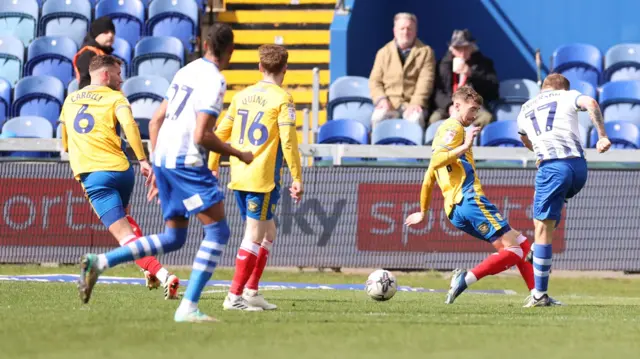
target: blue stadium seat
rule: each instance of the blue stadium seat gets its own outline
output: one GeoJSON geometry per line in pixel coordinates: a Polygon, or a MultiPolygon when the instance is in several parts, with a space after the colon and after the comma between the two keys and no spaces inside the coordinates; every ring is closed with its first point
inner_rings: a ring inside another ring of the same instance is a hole
{"type": "Polygon", "coordinates": [[[640,124],[640,81],[617,81],[604,84],[600,96],[600,107],[602,108],[605,122],[614,121],[631,121],[640,124]]]}
{"type": "Polygon", "coordinates": [[[134,58],[132,64],[132,71],[133,75],[159,75],[171,82],[174,76],[177,72],[184,64],[184,48],[181,41],[172,37],[144,37],[137,44],[134,51],[134,58]]]}
{"type": "Polygon", "coordinates": [[[97,5],[95,9],[95,17],[109,16],[114,23],[117,36],[127,41],[131,48],[135,47],[136,43],[144,33],[145,27],[145,5],[139,0],[129,0],[125,1],[119,0],[101,0],[97,5]]]}
{"type": "Polygon", "coordinates": [[[14,84],[21,78],[24,61],[24,44],[18,38],[11,36],[2,36],[0,39],[0,78],[6,79],[9,83],[14,84]]]}
{"type": "Polygon", "coordinates": [[[199,9],[197,4],[192,0],[183,0],[179,1],[173,0],[154,0],[149,4],[147,27],[147,34],[153,36],[170,36],[175,37],[181,40],[185,49],[191,52],[194,48],[198,24],[199,9]]]}
{"type": "Polygon", "coordinates": [[[578,121],[580,125],[586,128],[590,128],[592,126],[592,122],[590,118],[590,116],[587,111],[579,111],[578,114],[578,121]]]}
{"type": "Polygon", "coordinates": [[[574,90],[578,91],[584,95],[589,96],[595,99],[597,99],[597,91],[595,87],[591,84],[589,82],[578,80],[573,80],[575,81],[570,81],[570,90],[574,90]]]}
{"type": "Polygon", "coordinates": [[[75,42],[78,47],[81,46],[88,30],[91,20],[91,3],[87,0],[47,0],[42,7],[42,14],[38,27],[40,36],[65,36],[70,38],[75,42]]]}
{"type": "Polygon", "coordinates": [[[513,121],[517,120],[517,116],[519,115],[523,103],[498,103],[494,105],[493,110],[494,118],[498,121],[513,121]]]}
{"type": "Polygon", "coordinates": [[[609,49],[605,55],[605,70],[603,76],[603,82],[615,81],[636,80],[640,80],[640,44],[618,44],[609,49]]]}
{"type": "Polygon", "coordinates": [[[425,131],[424,142],[425,145],[432,145],[434,139],[437,131],[440,126],[444,121],[445,120],[441,120],[436,122],[435,122],[427,127],[427,130],[425,131]]]}
{"type": "Polygon", "coordinates": [[[485,126],[480,135],[480,146],[503,147],[523,147],[518,130],[518,126],[517,121],[497,121],[489,124],[485,126]]]}
{"type": "Polygon", "coordinates": [[[65,86],[74,78],[74,71],[72,63],[74,57],[78,49],[74,41],[66,37],[52,37],[47,36],[38,38],[32,42],[28,49],[28,58],[25,68],[26,76],[49,75],[59,78],[65,86]]]}
{"type": "Polygon", "coordinates": [[[0,36],[14,36],[22,41],[25,48],[36,37],[36,33],[39,14],[39,10],[38,3],[34,0],[2,0],[0,3],[0,36]]]}
{"type": "Polygon", "coordinates": [[[401,119],[392,119],[380,122],[372,131],[372,144],[381,145],[421,145],[423,142],[423,137],[424,133],[421,127],[417,124],[401,119]]]}
{"type": "Polygon", "coordinates": [[[580,123],[579,125],[580,139],[581,145],[584,147],[582,148],[587,148],[588,146],[589,131],[589,127],[584,125],[580,123]]]}
{"type": "Polygon", "coordinates": [[[139,76],[133,77],[124,82],[122,86],[122,91],[131,104],[133,115],[139,126],[141,135],[144,140],[149,138],[148,124],[151,119],[153,114],[163,100],[170,84],[164,77],[150,75],[148,76],[139,76]]]}
{"type": "Polygon", "coordinates": [[[318,143],[325,144],[368,144],[368,130],[363,124],[357,121],[345,119],[337,119],[339,120],[329,121],[320,127],[318,134],[318,143]]]}
{"type": "Polygon", "coordinates": [[[11,102],[11,84],[7,80],[0,78],[0,129],[10,114],[11,102]]]}
{"type": "Polygon", "coordinates": [[[112,55],[123,61],[122,68],[122,78],[125,79],[129,77],[129,70],[131,62],[132,53],[132,49],[128,42],[120,37],[115,37],[113,45],[114,51],[112,55]]]}
{"type": "Polygon", "coordinates": [[[361,122],[369,129],[371,128],[371,118],[374,108],[370,96],[370,92],[367,78],[356,76],[345,76],[339,78],[331,84],[329,91],[329,101],[327,107],[327,111],[328,121],[335,118],[346,119],[352,119],[361,122]]]}
{"type": "Polygon", "coordinates": [[[42,75],[44,76],[34,76],[26,77],[20,80],[15,87],[14,98],[12,109],[13,116],[39,116],[45,118],[54,125],[58,120],[61,109],[64,99],[65,88],[61,81],[54,77],[42,75]]]}
{"type": "Polygon", "coordinates": [[[519,103],[521,104],[525,102],[539,94],[540,89],[534,81],[527,79],[508,79],[500,82],[499,91],[500,98],[502,102],[511,103],[519,103]]]}
{"type": "MultiPolygon", "coordinates": [[[[629,122],[613,122],[605,123],[605,130],[607,133],[608,137],[612,144],[612,149],[640,149],[640,127],[633,123],[629,122]]],[[[598,140],[598,135],[595,127],[591,132],[589,147],[591,148],[595,148],[598,140]]]]}
{"type": "MultiPolygon", "coordinates": [[[[2,128],[2,134],[9,134],[3,137],[26,138],[52,138],[53,132],[53,127],[47,119],[36,116],[25,116],[23,117],[16,117],[7,121],[2,128]]],[[[51,157],[51,154],[47,152],[26,152],[17,151],[8,153],[9,156],[20,157],[38,158],[51,157]]]]}
{"type": "Polygon", "coordinates": [[[594,87],[598,87],[600,75],[602,71],[602,55],[599,49],[592,45],[584,44],[572,44],[558,47],[554,52],[552,56],[553,71],[560,73],[566,76],[571,76],[591,83],[594,87]]]}
{"type": "Polygon", "coordinates": [[[77,79],[73,79],[69,84],[67,87],[67,95],[78,90],[79,89],[79,85],[77,79]]]}
{"type": "Polygon", "coordinates": [[[61,139],[62,137],[62,124],[58,124],[56,130],[56,137],[57,139],[61,139]]]}

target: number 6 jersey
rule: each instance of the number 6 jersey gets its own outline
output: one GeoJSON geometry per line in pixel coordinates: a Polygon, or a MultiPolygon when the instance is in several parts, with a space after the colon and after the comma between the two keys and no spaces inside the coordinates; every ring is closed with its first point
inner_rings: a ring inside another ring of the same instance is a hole
{"type": "Polygon", "coordinates": [[[201,112],[218,117],[221,111],[226,90],[226,81],[215,64],[203,57],[188,64],[177,72],[167,92],[165,98],[168,102],[165,118],[159,132],[153,156],[155,165],[170,169],[189,167],[202,167],[206,165],[206,151],[195,143],[194,138],[197,114],[201,112]]]}
{"type": "Polygon", "coordinates": [[[538,160],[558,159],[576,157],[583,157],[584,153],[580,141],[579,123],[577,113],[579,109],[577,103],[578,97],[583,95],[577,91],[554,90],[556,91],[545,91],[528,101],[522,107],[518,119],[519,134],[527,136],[532,143],[534,151],[538,160]]]}
{"type": "MultiPolygon", "coordinates": [[[[295,108],[291,95],[275,84],[262,81],[245,89],[234,96],[225,117],[216,130],[216,134],[221,140],[229,142],[234,147],[242,151],[251,151],[255,155],[252,163],[248,165],[234,157],[230,158],[231,170],[231,180],[228,188],[241,191],[264,193],[272,191],[280,182],[283,156],[287,163],[294,181],[301,181],[301,164],[298,147],[296,129],[295,108]]],[[[211,152],[209,162],[209,169],[217,170],[220,155],[211,152]]]]}

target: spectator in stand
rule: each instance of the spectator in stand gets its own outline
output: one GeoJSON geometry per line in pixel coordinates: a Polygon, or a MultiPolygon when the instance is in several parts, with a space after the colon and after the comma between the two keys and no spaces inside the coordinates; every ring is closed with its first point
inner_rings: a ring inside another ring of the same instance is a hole
{"type": "Polygon", "coordinates": [[[89,64],[92,58],[97,55],[110,55],[114,50],[112,46],[115,38],[115,27],[111,19],[107,16],[103,16],[93,21],[90,27],[90,31],[86,36],[82,47],[75,56],[73,60],[76,76],[79,86],[79,90],[90,84],[91,80],[89,72],[89,64]]]}
{"type": "Polygon", "coordinates": [[[417,38],[417,19],[415,15],[408,13],[398,13],[394,18],[394,39],[388,43],[378,51],[370,76],[369,83],[371,94],[375,107],[372,117],[372,126],[374,127],[381,121],[387,119],[400,118],[425,126],[425,114],[433,88],[435,73],[435,59],[433,50],[417,38]]]}
{"type": "MultiPolygon", "coordinates": [[[[447,54],[440,60],[435,82],[434,111],[429,118],[429,124],[449,118],[453,112],[452,94],[460,87],[466,85],[470,86],[483,97],[485,105],[499,98],[499,84],[492,60],[483,55],[479,50],[475,40],[469,30],[454,30],[447,54]]],[[[483,126],[491,122],[493,116],[484,106],[478,113],[476,120],[474,124],[478,126],[483,126]]]]}

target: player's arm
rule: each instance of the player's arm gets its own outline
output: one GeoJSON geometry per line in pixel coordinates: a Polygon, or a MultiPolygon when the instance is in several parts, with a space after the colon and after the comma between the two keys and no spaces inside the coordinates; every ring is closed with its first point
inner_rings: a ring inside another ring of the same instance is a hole
{"type": "MultiPolygon", "coordinates": [[[[220,122],[217,127],[215,131],[215,135],[223,142],[227,142],[231,135],[233,126],[234,117],[236,113],[235,98],[233,98],[224,118],[220,122]]],[[[208,168],[212,171],[218,171],[220,159],[221,155],[216,152],[209,152],[208,168]]]]}
{"type": "Polygon", "coordinates": [[[159,132],[165,118],[168,105],[168,101],[165,99],[160,105],[154,113],[148,125],[150,141],[151,143],[151,152],[154,152],[159,132]]]}
{"type": "Polygon", "coordinates": [[[146,156],[140,134],[138,126],[133,117],[130,105],[126,98],[123,97],[115,103],[115,112],[116,118],[120,125],[136,156],[139,161],[146,161],[146,156]]]}
{"type": "Polygon", "coordinates": [[[287,101],[282,103],[279,110],[278,121],[279,136],[283,153],[291,174],[293,183],[290,192],[295,201],[299,200],[303,192],[301,167],[302,168],[297,139],[295,107],[289,94],[287,101]]]}
{"type": "Polygon", "coordinates": [[[64,105],[59,117],[59,121],[61,125],[62,141],[62,148],[64,152],[68,152],[68,136],[66,131],[66,127],[64,117],[64,105]]]}
{"type": "Polygon", "coordinates": [[[532,142],[531,141],[528,137],[526,132],[521,124],[524,119],[525,119],[523,114],[522,111],[521,111],[517,118],[518,128],[518,133],[520,136],[521,141],[524,145],[528,149],[533,152],[534,151],[532,142]]]}
{"type": "Polygon", "coordinates": [[[586,110],[589,114],[591,120],[598,133],[599,139],[596,145],[597,150],[601,153],[606,151],[610,148],[611,144],[604,127],[604,123],[603,116],[597,101],[591,97],[584,95],[578,95],[575,103],[577,109],[586,110]]]}
{"type": "Polygon", "coordinates": [[[420,198],[420,212],[416,212],[408,216],[405,221],[405,225],[410,226],[415,225],[421,223],[424,219],[429,208],[432,196],[432,192],[434,184],[436,180],[435,174],[436,172],[432,164],[430,164],[425,174],[423,182],[421,189],[420,198]]]}
{"type": "Polygon", "coordinates": [[[251,152],[242,152],[234,148],[230,145],[220,140],[213,131],[214,126],[217,118],[216,114],[205,112],[198,112],[196,119],[196,127],[194,133],[194,142],[209,151],[215,152],[224,155],[233,156],[238,158],[245,163],[249,163],[253,160],[253,156],[251,152]]]}

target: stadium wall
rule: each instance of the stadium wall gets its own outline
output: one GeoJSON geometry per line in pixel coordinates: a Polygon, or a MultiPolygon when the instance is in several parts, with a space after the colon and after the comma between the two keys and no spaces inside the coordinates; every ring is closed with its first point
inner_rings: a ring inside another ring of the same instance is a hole
{"type": "MultiPolygon", "coordinates": [[[[484,258],[493,247],[453,228],[445,216],[440,192],[435,190],[432,209],[424,226],[416,229],[409,229],[402,225],[406,215],[419,209],[419,194],[424,168],[388,168],[314,167],[304,169],[306,194],[300,204],[294,205],[285,190],[277,211],[278,235],[270,261],[272,266],[393,268],[414,269],[451,269],[457,267],[471,267],[484,258]]],[[[35,163],[1,162],[0,170],[0,263],[75,263],[83,253],[105,251],[114,245],[114,241],[98,221],[85,199],[80,185],[75,181],[67,163],[35,163]]],[[[640,271],[640,244],[638,240],[640,211],[636,201],[640,196],[640,177],[637,170],[592,170],[586,187],[567,207],[558,229],[554,246],[554,269],[640,271]]],[[[532,237],[531,207],[535,169],[481,169],[480,173],[487,196],[497,205],[513,227],[532,237]]],[[[158,204],[146,202],[146,191],[142,180],[138,180],[132,199],[132,213],[146,234],[158,233],[164,229],[158,204]]],[[[231,194],[228,190],[225,207],[233,237],[220,263],[224,266],[232,266],[244,227],[231,194]]],[[[202,237],[201,225],[192,222],[186,247],[164,257],[163,261],[171,265],[190,265],[202,237]]],[[[221,183],[228,183],[228,168],[221,168],[221,183]]]]}
{"type": "Polygon", "coordinates": [[[418,37],[434,48],[438,60],[445,54],[452,31],[457,28],[468,28],[474,34],[483,53],[493,59],[500,79],[519,78],[535,79],[535,65],[534,54],[537,47],[541,49],[546,71],[552,53],[559,46],[570,43],[580,42],[594,44],[604,53],[612,46],[621,43],[640,43],[640,24],[637,20],[637,15],[640,11],[640,2],[632,0],[618,0],[613,2],[574,0],[549,0],[527,1],[499,0],[449,0],[445,1],[431,0],[350,0],[345,3],[352,8],[349,15],[335,15],[331,30],[331,81],[343,75],[369,76],[377,50],[392,39],[392,20],[395,13],[403,11],[414,12],[419,18],[418,37]]]}

